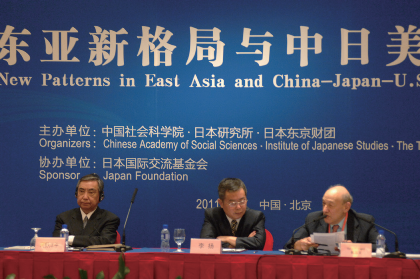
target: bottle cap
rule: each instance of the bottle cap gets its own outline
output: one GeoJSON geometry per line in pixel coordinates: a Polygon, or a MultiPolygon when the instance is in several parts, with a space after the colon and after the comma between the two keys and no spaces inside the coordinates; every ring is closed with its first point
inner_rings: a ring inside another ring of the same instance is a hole
{"type": "Polygon", "coordinates": [[[379,230],[379,232],[378,230],[379,234],[384,235],[384,230],[379,230]]]}
{"type": "Polygon", "coordinates": [[[62,227],[62,229],[67,229],[67,224],[63,224],[62,227]]]}
{"type": "Polygon", "coordinates": [[[163,229],[167,229],[168,227],[168,225],[167,224],[163,224],[163,229]]]}

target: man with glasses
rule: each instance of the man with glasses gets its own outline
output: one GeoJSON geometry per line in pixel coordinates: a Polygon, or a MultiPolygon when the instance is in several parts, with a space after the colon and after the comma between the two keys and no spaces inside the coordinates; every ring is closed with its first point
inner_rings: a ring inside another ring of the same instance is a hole
{"type": "Polygon", "coordinates": [[[108,244],[112,244],[116,241],[118,227],[120,223],[120,219],[114,214],[98,207],[99,202],[103,200],[104,196],[104,182],[97,174],[93,173],[82,177],[78,182],[75,194],[79,207],[59,214],[56,218],[55,228],[53,234],[54,237],[59,237],[63,224],[66,224],[69,231],[69,245],[77,247],[86,247],[90,245],[108,244]]]}
{"type": "Polygon", "coordinates": [[[265,231],[265,215],[260,211],[253,210],[247,207],[247,190],[245,185],[239,178],[225,178],[219,183],[218,190],[219,197],[218,202],[220,207],[209,208],[205,210],[205,217],[200,236],[202,238],[216,238],[222,240],[222,246],[226,248],[243,248],[251,250],[263,250],[266,238],[265,231]]]}

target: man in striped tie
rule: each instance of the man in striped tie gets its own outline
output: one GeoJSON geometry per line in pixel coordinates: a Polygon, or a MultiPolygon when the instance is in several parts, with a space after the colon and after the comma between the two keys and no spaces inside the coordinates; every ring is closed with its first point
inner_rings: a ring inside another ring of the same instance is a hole
{"type": "Polygon", "coordinates": [[[220,207],[209,208],[205,210],[205,217],[200,236],[202,238],[216,238],[221,240],[223,247],[238,248],[243,248],[253,250],[263,250],[266,236],[265,233],[265,216],[261,211],[253,210],[247,207],[247,190],[245,184],[239,178],[225,178],[220,183],[218,189],[219,197],[218,202],[220,207]]]}

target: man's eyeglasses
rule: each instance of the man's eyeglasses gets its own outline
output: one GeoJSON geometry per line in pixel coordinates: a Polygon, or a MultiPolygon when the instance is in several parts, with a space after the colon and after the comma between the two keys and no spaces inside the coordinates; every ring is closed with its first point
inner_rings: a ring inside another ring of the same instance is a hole
{"type": "Polygon", "coordinates": [[[227,204],[231,207],[236,207],[237,205],[242,206],[245,204],[246,204],[247,200],[245,199],[243,200],[241,200],[237,202],[231,202],[227,204]]]}

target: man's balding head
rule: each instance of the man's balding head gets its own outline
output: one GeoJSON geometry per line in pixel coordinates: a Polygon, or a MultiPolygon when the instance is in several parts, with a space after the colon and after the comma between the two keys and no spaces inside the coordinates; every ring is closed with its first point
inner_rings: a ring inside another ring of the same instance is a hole
{"type": "Polygon", "coordinates": [[[324,220],[327,224],[333,225],[337,224],[344,218],[351,207],[353,200],[352,196],[349,192],[344,186],[340,185],[334,185],[329,188],[325,193],[322,200],[323,206],[323,214],[327,216],[324,220]]]}

